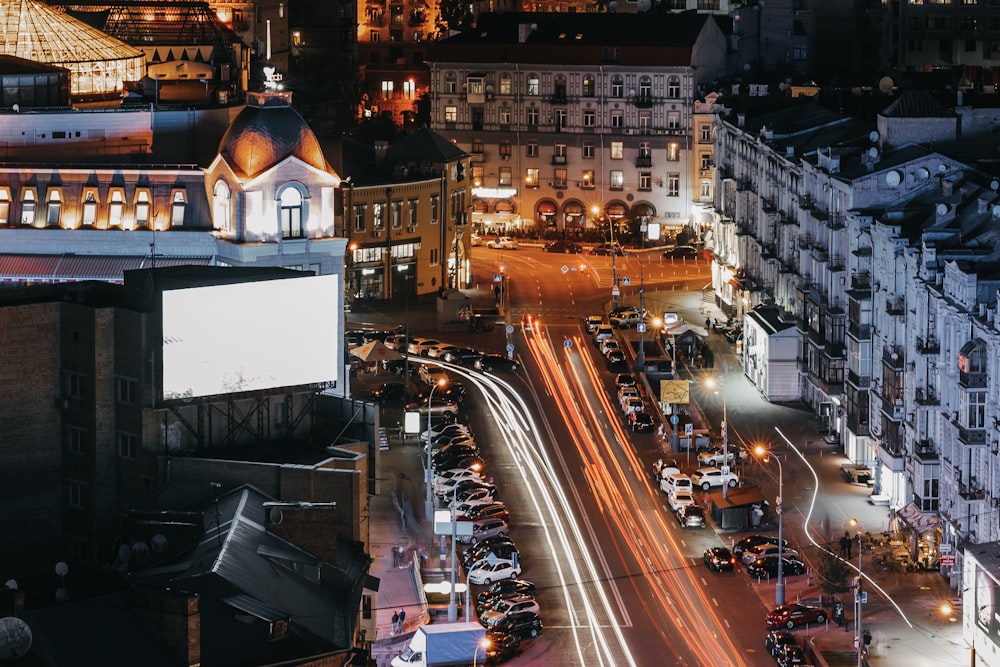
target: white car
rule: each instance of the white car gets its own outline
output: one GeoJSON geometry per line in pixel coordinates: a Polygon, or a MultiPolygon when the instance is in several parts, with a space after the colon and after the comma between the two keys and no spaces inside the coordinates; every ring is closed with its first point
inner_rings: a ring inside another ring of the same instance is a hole
{"type": "Polygon", "coordinates": [[[456,485],[465,480],[473,480],[478,482],[483,480],[481,473],[473,470],[463,470],[460,474],[447,478],[441,478],[435,475],[434,488],[435,495],[442,499],[446,499],[454,493],[454,489],[456,485]]]}
{"type": "Polygon", "coordinates": [[[454,402],[443,400],[439,400],[435,398],[430,406],[426,403],[416,404],[416,403],[407,405],[404,411],[411,412],[416,412],[422,416],[430,414],[432,415],[446,417],[453,417],[457,415],[460,407],[454,402]]]}
{"type": "Polygon", "coordinates": [[[673,473],[668,475],[662,475],[660,483],[660,489],[669,495],[678,491],[683,490],[692,491],[693,485],[691,478],[686,475],[678,473],[673,473]]]}
{"type": "Polygon", "coordinates": [[[583,323],[588,333],[592,334],[595,329],[603,324],[604,324],[604,318],[600,315],[591,315],[583,318],[583,323]]]}
{"type": "MultiPolygon", "coordinates": [[[[723,485],[724,477],[721,469],[712,467],[700,468],[693,474],[691,478],[694,485],[706,491],[714,487],[720,487],[723,485]]],[[[726,476],[725,483],[731,488],[735,487],[739,484],[738,476],[731,472],[726,476]]]]}
{"type": "Polygon", "coordinates": [[[521,573],[521,569],[520,564],[514,564],[513,560],[505,559],[498,559],[491,562],[487,560],[482,560],[471,568],[468,572],[467,578],[471,584],[482,585],[489,585],[494,582],[506,579],[516,579],[521,573]]]}
{"type": "Polygon", "coordinates": [[[536,600],[532,597],[525,595],[515,597],[501,599],[490,608],[484,611],[480,619],[483,624],[488,627],[492,627],[506,617],[511,614],[522,612],[532,612],[536,614],[540,613],[540,608],[536,600]]]}
{"type": "Polygon", "coordinates": [[[622,412],[625,417],[634,412],[644,412],[644,405],[642,399],[638,398],[627,398],[622,404],[622,412]]]}
{"type": "Polygon", "coordinates": [[[422,338],[412,338],[409,342],[407,348],[408,353],[423,356],[428,356],[428,351],[430,347],[440,345],[442,342],[436,339],[422,338]]]}
{"type": "Polygon", "coordinates": [[[698,453],[698,459],[699,467],[718,467],[726,463],[732,463],[736,460],[738,452],[736,448],[730,447],[727,454],[722,448],[718,448],[698,453]]]}
{"type": "Polygon", "coordinates": [[[628,398],[640,398],[639,389],[634,385],[628,385],[620,388],[618,393],[618,397],[620,405],[623,405],[628,398]]]}
{"type": "Polygon", "coordinates": [[[613,338],[607,338],[600,341],[599,344],[599,348],[602,355],[606,355],[611,350],[616,350],[620,349],[617,340],[613,338]]]}
{"type": "Polygon", "coordinates": [[[500,236],[488,242],[487,246],[494,249],[504,249],[513,250],[518,248],[518,244],[515,240],[508,236],[500,236]]]}
{"type": "Polygon", "coordinates": [[[440,343],[438,344],[427,348],[427,356],[431,358],[438,358],[445,359],[448,352],[457,352],[460,348],[454,344],[446,343],[440,343]]]}
{"type": "Polygon", "coordinates": [[[449,381],[449,376],[446,370],[442,367],[435,364],[421,364],[418,373],[419,378],[429,386],[434,386],[441,380],[449,381]]]}
{"type": "Polygon", "coordinates": [[[671,509],[676,512],[680,507],[688,505],[694,505],[695,501],[692,493],[688,490],[678,490],[668,495],[668,503],[671,509]]]}
{"type": "Polygon", "coordinates": [[[463,492],[460,491],[457,499],[449,502],[449,508],[457,503],[459,504],[477,501],[485,503],[495,501],[495,488],[471,488],[463,492]]]}
{"type": "MultiPolygon", "coordinates": [[[[751,564],[760,558],[773,557],[777,557],[778,551],[778,544],[763,544],[745,550],[741,556],[742,561],[747,565],[751,564]]],[[[796,550],[786,547],[782,549],[782,555],[786,558],[795,557],[798,555],[796,550]]]]}
{"type": "Polygon", "coordinates": [[[479,235],[474,233],[470,235],[470,243],[472,247],[479,246],[484,246],[484,239],[479,235]]]}

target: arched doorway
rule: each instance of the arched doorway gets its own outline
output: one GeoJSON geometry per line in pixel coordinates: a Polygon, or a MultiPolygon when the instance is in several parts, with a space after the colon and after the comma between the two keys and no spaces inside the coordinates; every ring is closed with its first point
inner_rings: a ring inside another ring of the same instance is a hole
{"type": "Polygon", "coordinates": [[[623,202],[617,200],[608,203],[605,207],[605,213],[610,223],[614,225],[616,234],[628,234],[628,221],[629,209],[627,205],[623,202]]]}
{"type": "Polygon", "coordinates": [[[536,226],[543,229],[550,228],[555,228],[557,225],[557,206],[555,202],[546,199],[539,202],[536,206],[536,226]]]}
{"type": "Polygon", "coordinates": [[[564,229],[567,233],[576,234],[581,234],[585,223],[585,216],[586,210],[583,204],[577,200],[569,200],[563,204],[563,211],[564,229]]]}

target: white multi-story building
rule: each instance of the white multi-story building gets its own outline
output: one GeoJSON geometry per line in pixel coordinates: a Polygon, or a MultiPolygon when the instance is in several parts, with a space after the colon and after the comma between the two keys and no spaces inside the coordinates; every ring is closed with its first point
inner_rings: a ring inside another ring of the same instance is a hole
{"type": "Polygon", "coordinates": [[[692,220],[694,197],[701,188],[692,182],[692,118],[700,87],[726,73],[726,40],[714,17],[706,15],[508,14],[481,15],[476,29],[434,44],[430,50],[432,127],[472,155],[472,221],[479,229],[496,232],[529,229],[544,232],[575,232],[609,222],[620,232],[648,221],[680,228],[692,220]]]}

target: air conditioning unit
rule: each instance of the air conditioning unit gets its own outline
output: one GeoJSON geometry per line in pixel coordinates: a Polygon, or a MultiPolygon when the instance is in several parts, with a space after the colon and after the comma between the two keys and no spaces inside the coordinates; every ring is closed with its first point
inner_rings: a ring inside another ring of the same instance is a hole
{"type": "Polygon", "coordinates": [[[414,225],[411,225],[407,226],[407,231],[408,233],[412,233],[415,231],[415,227],[414,225]]]}
{"type": "Polygon", "coordinates": [[[623,131],[627,135],[633,135],[634,133],[634,129],[632,128],[627,128],[623,131]]]}
{"type": "Polygon", "coordinates": [[[381,230],[374,230],[372,233],[372,237],[375,238],[379,238],[383,235],[381,230]]]}

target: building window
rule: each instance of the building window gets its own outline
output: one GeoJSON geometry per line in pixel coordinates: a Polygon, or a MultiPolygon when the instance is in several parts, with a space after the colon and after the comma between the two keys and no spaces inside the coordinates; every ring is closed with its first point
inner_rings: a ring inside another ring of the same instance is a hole
{"type": "Polygon", "coordinates": [[[652,126],[652,111],[644,110],[639,112],[638,118],[640,133],[644,135],[648,135],[652,126]]]}
{"type": "Polygon", "coordinates": [[[610,173],[610,190],[620,190],[624,189],[624,172],[620,170],[612,170],[610,173]]]}
{"type": "MultiPolygon", "coordinates": [[[[50,226],[57,226],[60,220],[61,206],[61,196],[58,189],[51,189],[48,196],[47,207],[46,224],[50,226]]],[[[93,217],[90,223],[88,224],[93,224],[93,217]]],[[[94,206],[96,211],[96,202],[94,206]]]]}
{"type": "Polygon", "coordinates": [[[136,192],[135,215],[135,222],[137,226],[148,226],[150,219],[150,194],[148,190],[140,190],[136,192]]]}
{"type": "Polygon", "coordinates": [[[11,200],[9,188],[5,187],[0,187],[0,224],[8,224],[9,220],[10,206],[11,200]]]}
{"type": "Polygon", "coordinates": [[[582,95],[586,97],[591,97],[595,96],[595,78],[591,75],[585,75],[583,79],[582,86],[582,95]]]}
{"type": "Polygon", "coordinates": [[[457,106],[447,106],[445,109],[445,122],[449,123],[453,123],[457,122],[457,106]]]}
{"type": "Polygon", "coordinates": [[[85,196],[83,207],[82,224],[85,226],[93,226],[96,221],[97,205],[96,194],[92,191],[88,191],[85,196]]]}
{"type": "Polygon", "coordinates": [[[667,147],[667,161],[679,161],[679,143],[670,143],[667,147]]]}
{"type": "Polygon", "coordinates": [[[65,427],[66,447],[67,451],[78,454],[84,452],[84,431],[80,428],[72,426],[65,427]]]}
{"type": "Polygon", "coordinates": [[[612,159],[619,160],[623,159],[624,154],[623,149],[623,142],[619,141],[612,141],[610,145],[610,158],[612,159]]]}
{"type": "Polygon", "coordinates": [[[35,209],[35,193],[33,189],[25,189],[23,192],[21,202],[21,224],[26,225],[31,225],[34,223],[35,209]]]}
{"type": "Polygon", "coordinates": [[[485,170],[484,166],[480,165],[473,165],[472,168],[472,173],[471,175],[474,188],[475,187],[479,187],[483,185],[484,181],[485,174],[485,170]]]}
{"type": "Polygon", "coordinates": [[[596,154],[595,144],[591,142],[584,142],[582,149],[582,157],[585,159],[594,159],[596,154]]]}
{"type": "Polygon", "coordinates": [[[613,97],[619,98],[623,97],[624,89],[623,79],[620,75],[616,75],[612,78],[611,83],[610,96],[613,97]]]}
{"type": "Polygon", "coordinates": [[[553,187],[556,188],[563,189],[567,187],[567,169],[563,168],[558,168],[554,170],[554,176],[553,187]]]}
{"type": "Polygon", "coordinates": [[[539,123],[539,109],[533,107],[527,108],[526,122],[528,126],[537,127],[539,123]]]}
{"type": "Polygon", "coordinates": [[[703,200],[711,197],[711,181],[703,180],[701,183],[700,192],[700,196],[703,200]]]}
{"type": "Polygon", "coordinates": [[[220,179],[216,183],[214,190],[213,220],[214,228],[220,230],[228,232],[231,228],[231,192],[229,186],[224,180],[220,179]]]}
{"type": "Polygon", "coordinates": [[[509,160],[511,156],[512,152],[512,146],[510,140],[505,139],[500,141],[499,148],[499,154],[502,160],[509,160]]]}
{"type": "Polygon", "coordinates": [[[408,211],[409,217],[408,222],[408,226],[411,230],[414,229],[417,224],[419,207],[418,206],[419,200],[415,198],[408,200],[408,211]]]}
{"type": "Polygon", "coordinates": [[[925,479],[923,482],[923,493],[920,497],[921,510],[927,512],[936,512],[939,508],[939,479],[925,479]]]}
{"type": "Polygon", "coordinates": [[[969,429],[981,429],[985,428],[986,420],[986,391],[971,391],[966,389],[961,391],[960,396],[960,407],[961,411],[960,416],[963,426],[969,429]]]}
{"type": "Polygon", "coordinates": [[[78,399],[83,397],[83,375],[79,373],[70,371],[64,371],[63,376],[63,398],[67,398],[78,399]]]}
{"type": "Polygon", "coordinates": [[[581,178],[581,189],[592,189],[595,187],[595,183],[594,170],[583,170],[581,178]]]}
{"type": "Polygon", "coordinates": [[[373,225],[375,230],[378,231],[384,229],[385,223],[385,218],[384,214],[385,206],[382,202],[375,202],[373,205],[373,225]]]}
{"type": "Polygon", "coordinates": [[[171,208],[171,226],[182,226],[184,222],[186,206],[184,191],[180,190],[173,192],[171,208]]]}
{"type": "Polygon", "coordinates": [[[471,150],[473,154],[480,154],[484,153],[484,143],[482,138],[477,137],[472,140],[472,146],[471,150]]]}
{"type": "Polygon", "coordinates": [[[702,153],[700,157],[700,168],[702,171],[706,171],[710,169],[712,165],[712,157],[711,153],[702,153]]]}
{"type": "Polygon", "coordinates": [[[429,256],[429,265],[434,266],[438,266],[440,261],[439,254],[439,249],[431,248],[429,256]]]}
{"type": "Polygon", "coordinates": [[[499,95],[511,95],[512,87],[512,83],[510,75],[506,73],[502,73],[499,78],[499,95]]]}
{"type": "Polygon", "coordinates": [[[130,378],[117,377],[116,382],[116,395],[118,404],[131,405],[136,404],[137,396],[137,381],[130,378]]]}
{"type": "Polygon", "coordinates": [[[667,88],[667,97],[671,99],[676,99],[680,97],[680,80],[677,76],[672,76],[668,79],[667,88]]]}
{"type": "Polygon", "coordinates": [[[293,187],[285,187],[280,196],[280,225],[283,239],[295,239],[303,237],[302,218],[302,196],[298,189],[293,187]]]}
{"type": "Polygon", "coordinates": [[[365,220],[366,204],[354,204],[354,230],[357,232],[365,232],[365,220]]]}
{"type": "Polygon", "coordinates": [[[610,124],[612,128],[619,129],[623,128],[623,112],[620,110],[612,110],[610,116],[610,124]]]}
{"type": "Polygon", "coordinates": [[[596,123],[596,114],[595,110],[589,109],[585,109],[583,112],[583,126],[591,128],[595,127],[596,123]]]}
{"type": "Polygon", "coordinates": [[[680,176],[676,173],[669,173],[667,176],[667,196],[672,197],[679,197],[679,188],[680,176]]]}
{"type": "Polygon", "coordinates": [[[430,212],[431,224],[437,224],[440,219],[440,195],[430,195],[430,212]]]}
{"type": "Polygon", "coordinates": [[[566,127],[567,119],[567,109],[556,109],[554,113],[555,127],[556,125],[556,131],[560,131],[562,128],[566,127]]]}
{"type": "Polygon", "coordinates": [[[540,93],[540,80],[537,74],[529,74],[527,80],[527,85],[526,94],[529,96],[538,96],[540,93]]]}
{"type": "Polygon", "coordinates": [[[415,99],[415,82],[411,79],[403,82],[403,94],[405,99],[410,100],[415,99]]]}
{"type": "Polygon", "coordinates": [[[701,124],[699,128],[699,141],[702,143],[712,143],[712,126],[709,124],[701,124]]]}
{"type": "Polygon", "coordinates": [[[477,96],[482,99],[485,93],[485,79],[481,76],[473,77],[471,76],[466,78],[466,95],[477,96]]]}
{"type": "Polygon", "coordinates": [[[641,191],[652,191],[652,177],[651,172],[639,172],[639,182],[638,189],[641,191]]]}
{"type": "Polygon", "coordinates": [[[108,225],[114,227],[121,227],[123,222],[124,212],[124,192],[119,188],[111,190],[109,198],[109,214],[108,225]]]}
{"type": "Polygon", "coordinates": [[[377,43],[381,41],[381,36],[379,32],[374,30],[369,33],[369,38],[371,43],[377,43]]]}
{"type": "Polygon", "coordinates": [[[555,143],[553,149],[553,153],[554,157],[558,158],[560,162],[565,162],[567,157],[567,148],[566,144],[560,143],[555,143]]]}
{"type": "Polygon", "coordinates": [[[674,111],[672,112],[668,112],[667,125],[668,129],[677,130],[675,129],[680,129],[680,116],[679,112],[674,111]]]}
{"type": "Polygon", "coordinates": [[[137,439],[136,435],[119,431],[116,434],[118,456],[122,458],[133,459],[136,457],[137,439]]]}
{"type": "Polygon", "coordinates": [[[390,80],[381,80],[381,99],[386,100],[390,100],[393,98],[394,88],[394,82],[390,80]]]}
{"type": "Polygon", "coordinates": [[[402,225],[402,200],[396,200],[391,202],[391,224],[394,229],[400,229],[402,225]]]}
{"type": "Polygon", "coordinates": [[[638,157],[645,159],[651,159],[652,155],[651,146],[650,142],[646,141],[640,143],[638,149],[638,157]]]}
{"type": "Polygon", "coordinates": [[[455,72],[447,72],[445,75],[445,92],[451,94],[457,93],[457,78],[455,72]]]}
{"type": "Polygon", "coordinates": [[[66,499],[68,504],[75,508],[83,508],[83,490],[84,486],[81,482],[73,480],[66,480],[65,484],[66,488],[66,499]]]}
{"type": "Polygon", "coordinates": [[[508,126],[511,124],[512,120],[511,108],[506,106],[502,106],[499,110],[499,123],[502,125],[508,126]]]}
{"type": "Polygon", "coordinates": [[[530,188],[539,188],[539,168],[526,168],[525,187],[530,188]]]}
{"type": "Polygon", "coordinates": [[[640,77],[638,95],[641,100],[650,100],[652,96],[652,80],[647,76],[640,77]]]}
{"type": "Polygon", "coordinates": [[[512,171],[510,167],[503,166],[499,168],[499,187],[510,187],[512,184],[512,171]]]}
{"type": "Polygon", "coordinates": [[[537,142],[528,142],[526,145],[526,156],[528,157],[537,158],[539,154],[539,147],[537,142]]]}

